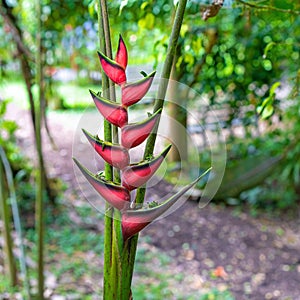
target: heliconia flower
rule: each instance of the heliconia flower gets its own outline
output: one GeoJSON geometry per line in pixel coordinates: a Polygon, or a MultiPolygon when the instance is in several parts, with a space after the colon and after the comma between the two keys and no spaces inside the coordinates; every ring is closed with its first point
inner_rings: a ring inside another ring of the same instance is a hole
{"type": "Polygon", "coordinates": [[[157,170],[163,161],[170,149],[172,145],[169,145],[160,155],[156,157],[151,160],[137,164],[131,165],[125,168],[122,173],[122,185],[130,191],[139,187],[146,183],[154,174],[157,170]]]}
{"type": "Polygon", "coordinates": [[[207,170],[207,171],[191,183],[183,188],[167,200],[161,204],[157,206],[152,208],[133,210],[124,210],[122,216],[122,232],[124,241],[125,241],[140,231],[153,221],[164,214],[167,210],[177,202],[183,194],[184,194],[196,184],[210,169],[207,170]]]}
{"type": "Polygon", "coordinates": [[[74,157],[73,159],[74,161],[82,173],[99,194],[109,203],[114,207],[120,210],[121,210],[129,206],[130,202],[130,195],[129,191],[125,188],[119,185],[115,184],[111,182],[107,182],[98,178],[92,173],[78,162],[74,157]]]}
{"type": "Polygon", "coordinates": [[[99,111],[103,116],[106,119],[112,124],[122,128],[122,127],[128,123],[128,116],[127,109],[121,105],[118,104],[102,97],[97,95],[97,94],[90,90],[90,93],[94,101],[96,106],[99,111]]]}
{"type": "Polygon", "coordinates": [[[123,169],[129,165],[130,161],[128,150],[120,145],[104,141],[98,138],[93,136],[89,133],[86,130],[82,129],[84,133],[88,140],[94,148],[97,153],[109,164],[116,168],[123,169]]]}
{"type": "Polygon", "coordinates": [[[125,84],[127,79],[126,76],[125,70],[121,65],[114,61],[109,58],[102,53],[100,52],[98,52],[98,54],[100,61],[102,67],[106,75],[115,83],[119,85],[123,85],[125,84]]]}
{"type": "Polygon", "coordinates": [[[143,98],[149,89],[151,85],[156,72],[157,71],[155,71],[150,74],[142,79],[138,81],[133,83],[129,83],[123,86],[122,91],[122,104],[125,106],[130,106],[136,103],[143,98]]]}
{"type": "Polygon", "coordinates": [[[128,59],[128,55],[126,46],[123,39],[121,35],[119,35],[119,40],[118,49],[116,55],[115,61],[125,70],[127,66],[128,59]]]}
{"type": "Polygon", "coordinates": [[[133,148],[141,144],[149,135],[152,131],[155,125],[159,119],[161,109],[157,111],[157,112],[147,119],[141,122],[134,123],[126,125],[122,127],[121,134],[121,144],[126,148],[133,148]]]}

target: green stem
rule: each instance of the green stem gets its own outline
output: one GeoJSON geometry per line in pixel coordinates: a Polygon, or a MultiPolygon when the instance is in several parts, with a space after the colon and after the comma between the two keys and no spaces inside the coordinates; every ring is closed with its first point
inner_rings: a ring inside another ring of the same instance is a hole
{"type": "Polygon", "coordinates": [[[36,54],[36,83],[38,87],[38,94],[36,104],[36,146],[38,158],[38,166],[36,182],[36,224],[38,240],[38,264],[37,268],[38,276],[38,296],[39,300],[44,300],[44,229],[44,207],[43,203],[44,185],[44,173],[42,152],[41,131],[42,105],[41,107],[42,99],[42,57],[41,32],[42,28],[41,19],[41,2],[37,0],[36,2],[37,18],[36,54]]]}
{"type": "MultiPolygon", "coordinates": [[[[182,23],[187,0],[179,1],[178,7],[175,15],[174,22],[171,34],[167,51],[166,59],[164,64],[161,76],[162,80],[160,81],[153,111],[153,113],[157,112],[159,109],[163,109],[165,96],[167,91],[168,83],[170,76],[172,68],[173,61],[176,54],[176,49],[181,27],[182,23]]],[[[144,159],[153,154],[157,133],[158,126],[159,122],[157,122],[157,126],[154,128],[153,132],[149,137],[147,141],[145,150],[144,155],[144,159]]],[[[137,192],[136,203],[143,203],[145,195],[145,188],[139,188],[137,192]]]]}
{"type": "MultiPolygon", "coordinates": [[[[113,236],[111,241],[112,245],[111,252],[112,260],[111,271],[112,271],[110,279],[113,286],[111,293],[116,294],[118,298],[114,298],[116,296],[111,295],[114,299],[120,299],[121,287],[122,270],[121,261],[121,256],[123,245],[122,246],[123,240],[121,226],[121,216],[120,211],[114,210],[112,231],[112,236],[113,236]]],[[[101,0],[102,17],[103,31],[104,34],[106,55],[110,58],[112,58],[112,52],[110,30],[108,11],[107,4],[105,0],[101,0]]],[[[109,80],[109,96],[108,98],[112,101],[116,102],[115,87],[114,83],[109,80]]],[[[116,126],[112,126],[112,139],[114,143],[118,143],[118,129],[116,126]]],[[[120,173],[118,169],[114,169],[113,180],[116,184],[121,182],[120,173]]]]}
{"type": "MultiPolygon", "coordinates": [[[[153,112],[154,113],[163,108],[168,85],[168,80],[170,77],[173,61],[176,54],[176,49],[181,28],[185,11],[187,0],[181,0],[178,5],[175,16],[166,56],[161,76],[162,80],[160,82],[158,89],[157,96],[154,107],[153,112]]],[[[126,243],[124,251],[123,264],[122,268],[126,270],[126,277],[124,274],[124,286],[130,286],[132,278],[137,247],[138,239],[138,235],[133,237],[126,243]]],[[[144,159],[150,155],[153,155],[153,152],[155,144],[158,124],[154,129],[152,134],[148,138],[144,154],[144,159]]],[[[145,195],[145,188],[138,188],[136,198],[136,203],[143,203],[145,195]]]]}
{"type": "MultiPolygon", "coordinates": [[[[25,253],[23,239],[22,234],[22,230],[19,211],[14,183],[13,174],[10,164],[4,150],[0,144],[0,159],[2,162],[9,192],[9,196],[11,200],[12,214],[13,214],[14,226],[16,230],[20,245],[19,244],[20,254],[19,260],[20,264],[20,268],[21,274],[23,278],[24,286],[27,298],[29,300],[31,299],[30,288],[25,258],[25,253]]],[[[0,163],[0,179],[2,175],[1,162],[0,163]]],[[[1,192],[0,190],[0,196],[1,192]]],[[[1,183],[1,178],[0,181],[1,183]]]]}
{"type": "MultiPolygon", "coordinates": [[[[104,299],[117,299],[116,297],[120,292],[121,265],[120,264],[120,255],[122,248],[122,236],[120,214],[118,211],[113,211],[111,207],[106,208],[110,210],[110,214],[105,216],[104,264],[104,290],[103,295],[104,299]]],[[[99,8],[98,14],[99,20],[99,32],[100,48],[103,53],[110,58],[112,58],[110,30],[107,4],[105,0],[99,0],[98,4],[99,8]]],[[[116,101],[114,84],[110,81],[102,69],[102,79],[103,77],[102,87],[104,96],[112,101],[116,101]]],[[[105,121],[104,136],[106,141],[113,141],[114,143],[118,143],[118,128],[105,121]]],[[[109,172],[105,179],[114,180],[114,182],[120,183],[120,174],[118,170],[115,170],[114,174],[111,166],[106,163],[105,175],[108,170],[109,172]]]]}
{"type": "MultiPolygon", "coordinates": [[[[111,285],[112,283],[111,279],[112,253],[112,243],[113,221],[113,209],[107,202],[106,207],[104,223],[104,259],[103,282],[103,299],[108,300],[113,300],[113,295],[110,294],[113,289],[111,285]]],[[[103,53],[107,55],[106,46],[106,42],[103,21],[103,12],[102,1],[100,0],[98,2],[98,13],[99,35],[100,49],[103,53]]],[[[102,90],[104,98],[109,98],[109,79],[102,69],[102,90]]],[[[111,125],[108,121],[104,120],[104,140],[111,142],[112,140],[112,134],[111,125]]],[[[113,170],[111,166],[107,163],[105,163],[105,176],[107,180],[112,180],[113,176],[113,170]]]]}
{"type": "Polygon", "coordinates": [[[122,285],[121,283],[122,289],[122,300],[126,300],[130,299],[131,291],[131,285],[134,267],[135,258],[137,246],[138,239],[138,235],[137,235],[126,241],[124,247],[122,257],[122,285]]]}
{"type": "Polygon", "coordinates": [[[5,182],[5,178],[1,161],[0,162],[0,210],[2,214],[3,227],[4,245],[4,250],[7,261],[7,266],[8,278],[9,276],[11,286],[15,286],[17,282],[17,280],[15,264],[13,253],[13,246],[10,229],[10,217],[9,208],[7,202],[7,195],[5,192],[6,188],[5,182]]]}
{"type": "MultiPolygon", "coordinates": [[[[157,96],[154,107],[153,112],[154,113],[163,108],[169,80],[176,51],[178,40],[182,24],[187,0],[179,1],[178,7],[176,12],[171,34],[167,51],[166,59],[164,63],[162,72],[161,76],[162,80],[160,82],[158,89],[157,96]]],[[[153,132],[148,138],[144,155],[144,159],[148,156],[153,154],[154,147],[156,139],[158,124],[153,132]]]]}
{"type": "Polygon", "coordinates": [[[252,8],[264,10],[270,10],[278,12],[286,13],[296,15],[300,15],[300,11],[292,9],[282,9],[277,7],[265,5],[257,5],[257,3],[253,2],[247,2],[243,0],[238,0],[236,1],[246,6],[248,6],[252,8]]]}

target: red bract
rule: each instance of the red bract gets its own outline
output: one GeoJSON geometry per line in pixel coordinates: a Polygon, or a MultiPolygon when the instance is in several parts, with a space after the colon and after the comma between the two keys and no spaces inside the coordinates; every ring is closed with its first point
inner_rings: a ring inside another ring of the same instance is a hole
{"type": "Polygon", "coordinates": [[[88,140],[94,148],[97,153],[108,163],[114,167],[121,169],[122,169],[129,165],[130,161],[128,150],[123,147],[119,145],[110,143],[102,140],[93,136],[85,130],[83,128],[83,131],[88,140]]]}
{"type": "Polygon", "coordinates": [[[96,176],[83,166],[74,158],[74,160],[79,169],[89,182],[102,197],[114,207],[120,210],[121,210],[129,206],[130,196],[130,195],[129,191],[125,188],[119,185],[115,184],[111,182],[107,182],[103,180],[96,177],[96,176]]]}
{"type": "Polygon", "coordinates": [[[114,208],[121,211],[121,221],[122,233],[124,241],[136,234],[146,226],[159,217],[165,214],[168,209],[181,204],[178,201],[180,197],[196,184],[208,171],[164,202],[154,207],[139,209],[135,208],[135,202],[130,203],[130,191],[145,184],[155,173],[162,163],[171,147],[171,144],[159,155],[152,159],[136,164],[129,165],[130,161],[129,153],[128,149],[135,147],[139,145],[146,140],[149,135],[158,124],[160,117],[161,109],[157,111],[146,120],[128,125],[128,116],[127,107],[137,103],[140,99],[144,97],[152,84],[155,72],[153,72],[141,80],[133,83],[126,84],[126,77],[125,70],[127,66],[128,56],[125,44],[120,35],[117,53],[114,61],[110,59],[101,53],[98,53],[103,70],[111,80],[121,86],[121,100],[122,104],[118,104],[102,97],[91,91],[90,92],[95,103],[98,109],[107,121],[121,128],[121,145],[109,143],[89,134],[86,130],[82,130],[91,144],[100,156],[109,164],[114,167],[121,169],[122,172],[121,177],[122,185],[106,181],[101,178],[96,176],[74,159],[75,162],[83,174],[100,195],[114,208]]]}
{"type": "Polygon", "coordinates": [[[152,131],[159,118],[161,110],[159,110],[149,118],[144,121],[127,125],[122,128],[121,135],[121,141],[122,145],[126,148],[133,148],[141,144],[149,135],[152,131]]]}
{"type": "Polygon", "coordinates": [[[107,76],[115,83],[119,85],[124,85],[126,82],[126,75],[125,70],[121,65],[114,61],[110,59],[102,53],[100,52],[98,52],[99,59],[103,69],[107,76]]]}
{"type": "Polygon", "coordinates": [[[143,98],[149,89],[151,85],[156,72],[154,71],[143,79],[133,83],[126,84],[122,89],[122,104],[125,106],[130,106],[136,103],[143,98]]]}
{"type": "Polygon", "coordinates": [[[124,70],[126,69],[128,60],[128,55],[126,46],[123,39],[121,35],[119,35],[119,43],[117,52],[115,60],[124,70]]]}
{"type": "Polygon", "coordinates": [[[169,151],[171,147],[171,145],[169,145],[160,155],[148,161],[133,165],[131,165],[125,168],[122,173],[122,185],[130,191],[139,187],[146,183],[154,174],[160,166],[169,151]]]}
{"type": "Polygon", "coordinates": [[[142,209],[136,210],[127,210],[123,212],[122,219],[122,232],[124,241],[125,241],[140,231],[149,224],[156,219],[161,216],[172,206],[179,200],[179,198],[195,185],[206,173],[205,173],[188,185],[183,188],[178,192],[167,200],[161,204],[153,208],[142,209]]]}
{"type": "Polygon", "coordinates": [[[90,90],[91,95],[94,101],[96,106],[105,119],[106,119],[111,123],[119,127],[123,127],[128,121],[128,114],[126,108],[109,100],[97,95],[97,94],[90,90]]]}

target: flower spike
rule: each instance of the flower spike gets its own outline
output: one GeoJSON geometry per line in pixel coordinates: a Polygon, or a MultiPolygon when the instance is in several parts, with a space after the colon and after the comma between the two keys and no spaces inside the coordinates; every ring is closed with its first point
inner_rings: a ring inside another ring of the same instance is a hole
{"type": "Polygon", "coordinates": [[[128,60],[128,55],[126,46],[123,39],[121,35],[119,35],[119,43],[117,52],[115,60],[124,70],[126,69],[128,60]]]}
{"type": "Polygon", "coordinates": [[[128,121],[128,114],[126,108],[109,100],[97,95],[96,93],[90,90],[90,93],[94,101],[96,106],[100,112],[104,117],[106,119],[111,123],[119,127],[123,127],[128,121]]]}
{"type": "Polygon", "coordinates": [[[136,103],[145,96],[151,85],[156,72],[155,70],[154,72],[143,78],[143,79],[133,83],[127,84],[122,88],[122,104],[125,106],[130,106],[136,103]]]}
{"type": "Polygon", "coordinates": [[[109,203],[114,207],[120,210],[121,210],[129,206],[130,200],[130,195],[129,191],[125,188],[119,185],[115,184],[111,182],[107,182],[98,178],[92,173],[82,165],[74,158],[73,159],[74,161],[82,173],[99,194],[109,203]]]}
{"type": "Polygon", "coordinates": [[[153,208],[134,210],[127,210],[123,212],[122,219],[122,231],[124,242],[131,237],[136,234],[156,219],[161,216],[172,206],[190,189],[205,175],[212,169],[210,168],[203,174],[191,183],[183,188],[167,200],[161,204],[153,208]]]}
{"type": "Polygon", "coordinates": [[[126,148],[133,148],[141,144],[149,135],[152,131],[155,125],[159,119],[161,109],[154,114],[149,118],[144,121],[136,123],[129,124],[123,127],[121,133],[121,141],[122,145],[126,148]]]}
{"type": "Polygon", "coordinates": [[[149,161],[143,162],[139,164],[131,165],[127,167],[123,170],[122,177],[122,185],[130,191],[139,187],[146,183],[154,174],[160,166],[170,149],[172,145],[169,145],[160,155],[156,157],[149,161]]]}
{"type": "Polygon", "coordinates": [[[86,130],[82,129],[83,133],[84,133],[88,140],[95,150],[106,162],[114,167],[121,169],[123,169],[129,165],[130,159],[129,154],[127,149],[117,144],[113,144],[102,140],[93,136],[89,133],[86,130]]]}
{"type": "Polygon", "coordinates": [[[124,85],[126,82],[126,75],[125,70],[121,65],[114,61],[109,58],[102,53],[100,52],[98,52],[98,54],[100,61],[102,67],[107,76],[115,83],[119,85],[124,85]]]}

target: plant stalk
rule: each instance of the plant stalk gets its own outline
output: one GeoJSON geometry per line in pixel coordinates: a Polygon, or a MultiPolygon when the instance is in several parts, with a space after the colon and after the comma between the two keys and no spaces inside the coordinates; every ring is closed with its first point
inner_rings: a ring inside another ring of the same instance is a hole
{"type": "Polygon", "coordinates": [[[37,267],[38,279],[38,300],[44,300],[44,230],[45,232],[44,223],[44,188],[45,190],[43,160],[41,135],[42,101],[42,86],[43,82],[42,67],[42,40],[41,33],[42,29],[41,18],[41,4],[39,0],[36,1],[37,23],[36,50],[36,82],[38,89],[38,93],[36,101],[36,107],[35,111],[36,115],[36,147],[38,159],[38,165],[36,177],[36,221],[37,239],[38,263],[37,267]]]}
{"type": "Polygon", "coordinates": [[[15,262],[13,254],[13,244],[11,235],[10,222],[10,216],[9,209],[7,201],[7,197],[5,179],[2,163],[0,160],[0,210],[2,214],[3,228],[2,228],[4,240],[4,248],[5,256],[7,260],[7,263],[6,267],[11,287],[15,286],[17,283],[17,278],[16,273],[15,262]]]}
{"type": "MultiPolygon", "coordinates": [[[[167,51],[166,59],[164,63],[162,72],[161,76],[162,80],[160,82],[158,89],[157,95],[154,106],[153,113],[157,112],[158,110],[163,109],[164,103],[165,98],[168,86],[168,81],[170,78],[173,62],[176,55],[176,49],[179,36],[183,20],[187,0],[180,0],[177,9],[175,16],[171,34],[167,51]]],[[[159,122],[157,122],[157,126],[155,126],[147,141],[144,154],[144,159],[153,154],[157,133],[159,122]]],[[[144,187],[137,189],[136,201],[137,205],[143,203],[145,195],[145,188],[144,187]]]]}
{"type": "MultiPolygon", "coordinates": [[[[113,300],[113,296],[109,292],[113,289],[111,280],[112,252],[112,243],[113,221],[113,208],[106,202],[106,207],[104,223],[104,259],[103,282],[103,299],[113,300]]],[[[98,21],[99,29],[98,27],[99,37],[100,49],[106,56],[106,42],[103,21],[103,12],[102,1],[100,0],[98,2],[98,21]]],[[[101,70],[102,78],[102,91],[105,98],[109,98],[109,80],[103,70],[101,70]]],[[[112,134],[111,125],[108,121],[104,120],[104,140],[111,142],[112,140],[112,134]]],[[[107,163],[105,163],[105,178],[108,180],[112,180],[113,176],[113,168],[107,163]]]]}
{"type": "MultiPolygon", "coordinates": [[[[22,230],[19,211],[16,194],[13,177],[13,173],[7,157],[3,148],[0,145],[0,157],[3,165],[8,188],[11,201],[12,211],[14,223],[14,226],[16,230],[19,241],[20,256],[19,260],[21,273],[24,279],[24,287],[28,300],[31,300],[30,287],[26,264],[25,253],[23,239],[22,234],[22,230]]],[[[0,167],[0,173],[2,170],[0,165],[0,167]]],[[[3,177],[2,173],[0,175],[3,177]]],[[[0,194],[1,196],[1,191],[0,194]]]]}
{"type": "MultiPolygon", "coordinates": [[[[117,299],[117,296],[120,292],[120,281],[121,275],[120,258],[121,248],[120,242],[122,238],[120,216],[119,212],[113,209],[111,206],[107,205],[107,210],[110,210],[108,215],[106,210],[105,218],[104,263],[104,269],[103,284],[104,288],[103,295],[103,299],[117,299]]],[[[111,42],[109,21],[107,4],[105,0],[99,0],[98,5],[99,38],[100,44],[100,49],[104,54],[110,58],[112,58],[111,42]]],[[[114,84],[109,80],[102,69],[102,88],[104,97],[112,101],[116,101],[114,84]]],[[[118,143],[118,128],[105,120],[104,135],[105,140],[111,142],[118,143]]],[[[120,182],[120,175],[117,169],[113,173],[113,169],[110,165],[106,163],[105,168],[106,179],[110,180],[114,180],[114,182],[120,182]]]]}

